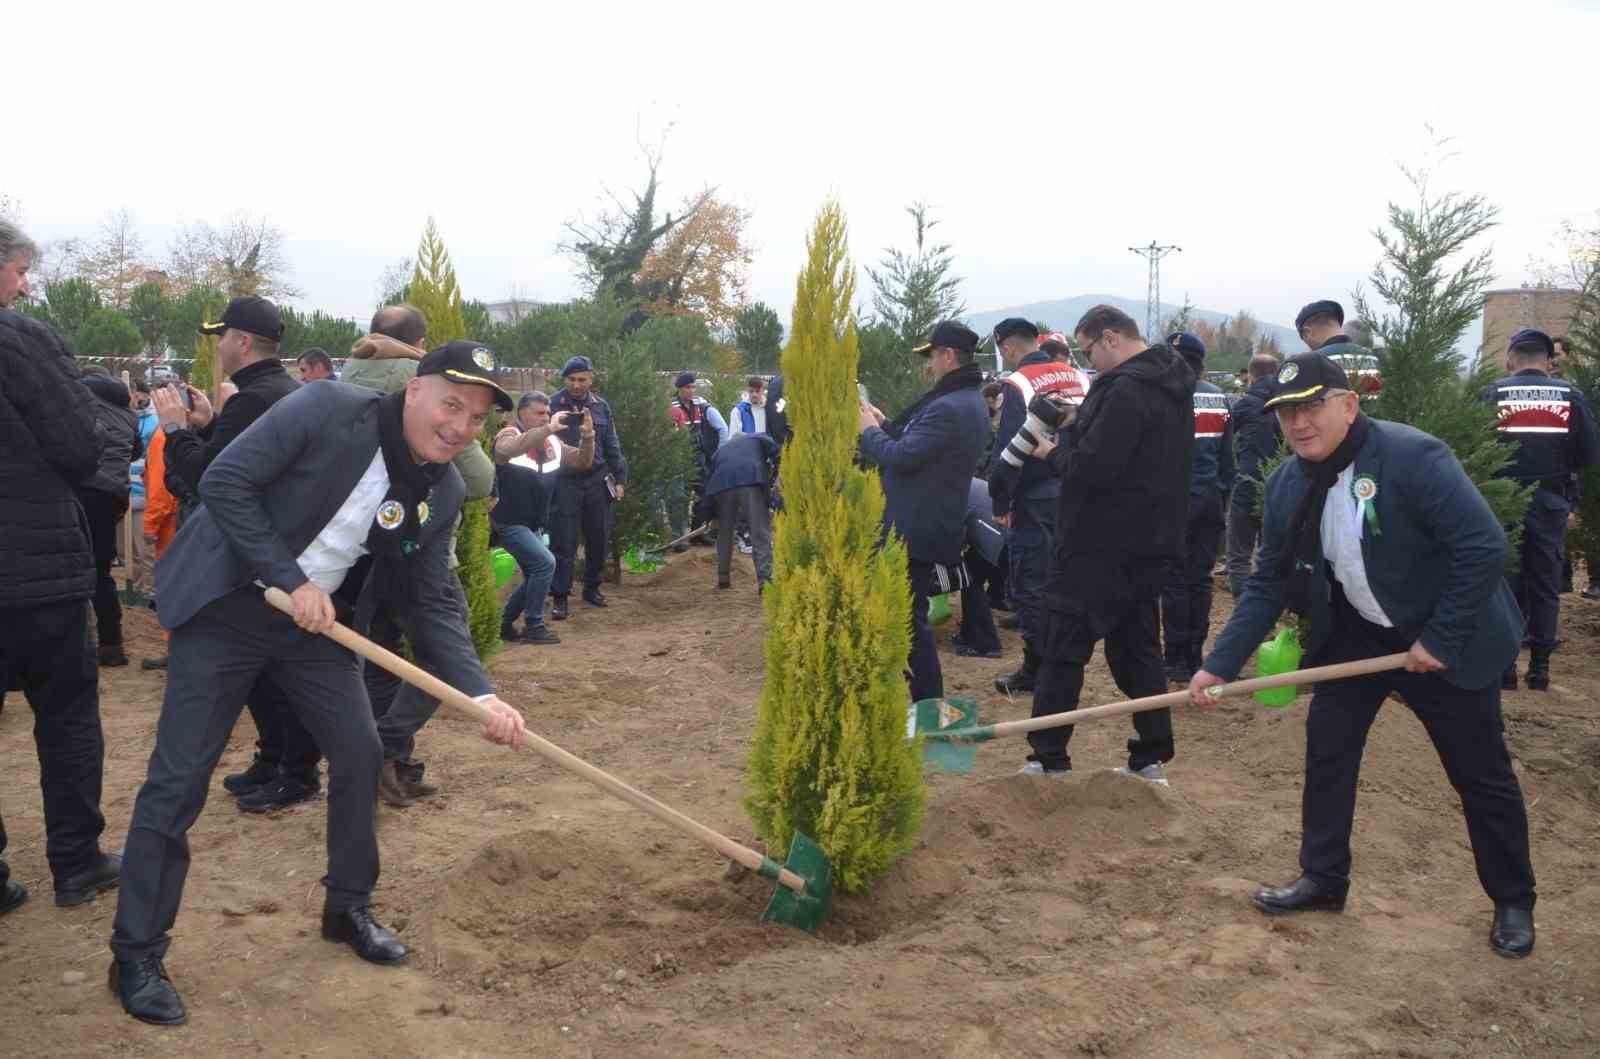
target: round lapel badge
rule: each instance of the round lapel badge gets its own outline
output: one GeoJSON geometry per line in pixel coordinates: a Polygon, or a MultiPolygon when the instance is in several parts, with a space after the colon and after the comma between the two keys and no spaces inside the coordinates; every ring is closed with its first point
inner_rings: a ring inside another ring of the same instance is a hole
{"type": "Polygon", "coordinates": [[[1368,476],[1361,476],[1352,483],[1352,494],[1359,502],[1368,502],[1374,499],[1377,493],[1377,486],[1374,480],[1368,476]]]}
{"type": "Polygon", "coordinates": [[[380,527],[386,530],[392,531],[400,527],[404,521],[404,508],[398,501],[390,499],[383,502],[380,506],[377,513],[377,520],[380,527]]]}
{"type": "Polygon", "coordinates": [[[1298,365],[1291,363],[1284,366],[1280,372],[1278,378],[1281,383],[1291,383],[1298,376],[1298,365]]]}
{"type": "Polygon", "coordinates": [[[429,504],[425,501],[418,503],[417,510],[419,525],[426,525],[429,519],[431,512],[429,504]]]}

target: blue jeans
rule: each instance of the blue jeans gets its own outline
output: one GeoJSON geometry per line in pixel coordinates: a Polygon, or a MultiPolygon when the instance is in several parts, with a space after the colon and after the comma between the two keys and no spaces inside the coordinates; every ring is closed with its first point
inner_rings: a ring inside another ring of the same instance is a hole
{"type": "Polygon", "coordinates": [[[502,625],[512,624],[520,612],[525,616],[525,628],[534,628],[544,625],[544,605],[556,567],[555,556],[534,531],[523,525],[497,526],[499,538],[503,546],[516,560],[523,575],[523,581],[507,601],[502,617],[502,625]]]}

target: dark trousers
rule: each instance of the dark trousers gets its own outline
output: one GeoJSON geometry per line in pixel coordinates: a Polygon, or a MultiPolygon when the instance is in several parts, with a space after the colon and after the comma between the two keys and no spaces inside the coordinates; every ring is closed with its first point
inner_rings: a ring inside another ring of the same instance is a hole
{"type": "MultiPolygon", "coordinates": [[[[106,824],[100,809],[104,752],[98,697],[98,670],[90,646],[87,603],[83,600],[17,610],[0,609],[0,671],[11,685],[19,685],[34,713],[34,737],[39,764],[46,836],[46,859],[57,883],[88,868],[99,853],[98,839],[106,824]]],[[[10,875],[0,862],[0,886],[10,875]]],[[[7,844],[0,822],[0,853],[7,844]]]]}
{"type": "Polygon", "coordinates": [[[315,774],[322,756],[315,740],[297,715],[283,692],[269,674],[262,673],[249,692],[247,706],[258,732],[257,753],[262,760],[279,767],[281,771],[303,777],[315,774]]]}
{"type": "Polygon", "coordinates": [[[580,531],[585,551],[584,587],[586,591],[599,588],[603,575],[610,529],[611,501],[601,472],[586,478],[559,477],[553,499],[550,522],[551,550],[556,555],[556,569],[551,585],[551,594],[558,597],[569,596],[575,574],[575,558],[580,531]]]}
{"type": "Polygon", "coordinates": [[[1242,595],[1245,582],[1252,575],[1257,541],[1261,528],[1260,517],[1255,513],[1256,485],[1250,483],[1244,486],[1236,485],[1228,506],[1226,520],[1226,559],[1230,592],[1236,597],[1242,595]]]}
{"type": "Polygon", "coordinates": [[[772,534],[767,490],[760,486],[746,486],[724,491],[713,497],[718,523],[716,546],[718,578],[726,581],[731,575],[731,559],[736,528],[742,523],[750,532],[753,558],[758,580],[763,583],[772,580],[772,534]]]}
{"type": "Polygon", "coordinates": [[[326,907],[336,912],[368,903],[380,871],[375,822],[377,780],[382,761],[381,749],[354,655],[327,638],[302,631],[262,599],[259,590],[246,587],[217,600],[172,633],[166,691],[146,779],[136,797],[125,852],[111,946],[120,960],[166,954],[190,862],[187,832],[204,807],[213,773],[245,699],[262,673],[269,673],[329,759],[326,907]]]}
{"type": "Polygon", "coordinates": [[[911,641],[908,665],[910,674],[909,689],[912,702],[943,697],[944,689],[941,666],[932,628],[928,616],[929,598],[940,591],[935,583],[934,564],[910,560],[908,564],[912,596],[910,627],[911,641]]]}
{"type": "MultiPolygon", "coordinates": [[[[1352,860],[1350,845],[1360,766],[1368,731],[1387,695],[1395,691],[1423,724],[1461,801],[1480,882],[1492,900],[1532,908],[1535,896],[1526,810],[1505,742],[1498,682],[1474,691],[1456,687],[1439,674],[1415,674],[1400,670],[1320,684],[1314,690],[1307,716],[1306,771],[1302,805],[1303,827],[1300,861],[1304,873],[1329,885],[1342,886],[1348,883],[1352,860]]],[[[1413,637],[1367,623],[1336,593],[1331,638],[1315,664],[1329,664],[1407,650],[1413,637]]]]}
{"type": "Polygon", "coordinates": [[[1524,518],[1519,569],[1512,579],[1512,587],[1524,616],[1526,642],[1534,649],[1548,652],[1556,647],[1563,557],[1570,504],[1562,494],[1540,487],[1533,495],[1524,518]]]}
{"type": "Polygon", "coordinates": [[[957,635],[964,644],[977,651],[992,652],[1001,649],[1001,644],[992,611],[990,592],[997,578],[1001,576],[998,568],[991,564],[974,548],[969,547],[965,553],[964,562],[971,580],[960,592],[961,617],[957,635]]]}
{"type": "Polygon", "coordinates": [[[1014,502],[1008,542],[1010,561],[1008,589],[1024,643],[1036,651],[1045,626],[1045,601],[1052,586],[1056,564],[1056,519],[1057,497],[1053,496],[1020,497],[1014,502]]]}
{"type": "MultiPolygon", "coordinates": [[[[1032,716],[1037,717],[1075,710],[1079,705],[1085,667],[1097,641],[1104,640],[1106,660],[1119,690],[1129,699],[1161,694],[1168,689],[1159,646],[1158,595],[1171,563],[1080,556],[1070,583],[1063,577],[1064,592],[1057,594],[1047,612],[1046,630],[1040,644],[1041,664],[1034,691],[1032,716]]],[[[1170,760],[1175,754],[1170,709],[1131,714],[1137,737],[1128,741],[1130,770],[1170,760]]],[[[1029,733],[1032,757],[1051,770],[1071,767],[1067,747],[1073,732],[1071,725],[1029,733]]]]}
{"type": "Polygon", "coordinates": [[[1011,610],[1009,587],[1009,546],[1004,546],[1001,550],[996,562],[990,567],[986,578],[987,584],[987,597],[992,609],[1011,610]]]}
{"type": "Polygon", "coordinates": [[[1224,527],[1224,517],[1221,493],[1209,488],[1204,494],[1191,494],[1187,526],[1185,558],[1181,565],[1175,568],[1161,594],[1161,610],[1166,663],[1199,667],[1207,635],[1214,593],[1213,570],[1224,527]]]}
{"type": "Polygon", "coordinates": [[[96,620],[98,643],[103,646],[121,645],[123,641],[121,606],[111,568],[118,551],[116,536],[118,523],[128,509],[129,501],[126,496],[119,497],[96,490],[84,490],[78,495],[87,517],[96,568],[96,579],[93,603],[96,620]]]}
{"type": "MultiPolygon", "coordinates": [[[[377,727],[385,760],[398,760],[413,768],[419,767],[413,758],[416,736],[437,711],[440,701],[413,686],[405,683],[374,664],[362,662],[363,678],[370,687],[378,685],[381,695],[388,703],[377,716],[377,727]]],[[[458,575],[451,575],[449,584],[455,604],[457,620],[465,627],[469,624],[469,603],[458,575]]],[[[373,628],[395,643],[390,649],[398,653],[404,638],[403,628],[389,615],[380,629],[378,618],[374,619],[373,628]]],[[[373,708],[375,715],[379,708],[375,699],[373,708]]]]}

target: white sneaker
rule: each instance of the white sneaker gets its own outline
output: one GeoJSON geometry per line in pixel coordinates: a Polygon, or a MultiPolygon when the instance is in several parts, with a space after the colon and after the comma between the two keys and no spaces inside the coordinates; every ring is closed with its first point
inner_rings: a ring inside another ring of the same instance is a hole
{"type": "Polygon", "coordinates": [[[753,545],[745,542],[741,540],[736,543],[737,550],[741,554],[749,555],[753,553],[753,545]]]}
{"type": "Polygon", "coordinates": [[[1131,770],[1126,767],[1118,767],[1114,771],[1119,774],[1128,775],[1161,786],[1171,786],[1161,763],[1153,763],[1138,770],[1131,770]]]}
{"type": "Polygon", "coordinates": [[[1070,769],[1047,770],[1040,762],[1031,759],[1018,771],[1018,775],[1037,777],[1046,777],[1058,779],[1065,777],[1070,774],[1070,769]]]}

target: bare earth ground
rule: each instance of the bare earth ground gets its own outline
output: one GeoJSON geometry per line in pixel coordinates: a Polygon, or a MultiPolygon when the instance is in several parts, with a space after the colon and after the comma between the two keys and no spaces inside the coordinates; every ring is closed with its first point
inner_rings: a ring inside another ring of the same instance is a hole
{"type": "MultiPolygon", "coordinates": [[[[8,1055],[535,1056],[1593,1056],[1600,1053],[1600,713],[1599,606],[1568,596],[1553,691],[1507,696],[1508,731],[1530,805],[1540,891],[1538,951],[1526,962],[1498,960],[1485,945],[1490,906],[1476,881],[1457,802],[1417,721],[1392,701],[1371,734],[1358,809],[1356,879],[1347,913],[1266,920],[1245,903],[1253,885],[1294,875],[1305,705],[1280,712],[1249,705],[1177,716],[1179,751],[1168,792],[1111,774],[1129,730],[1124,718],[1079,728],[1073,777],[1062,782],[1016,778],[1023,743],[985,745],[971,776],[933,776],[923,841],[869,896],[841,899],[834,920],[815,936],[757,922],[772,884],[731,871],[712,853],[536,758],[482,744],[472,726],[443,716],[424,733],[422,752],[445,793],[431,804],[381,812],[380,913],[414,949],[405,969],[375,968],[317,937],[325,811],[320,801],[268,819],[240,815],[220,788],[221,774],[246,764],[254,735],[246,715],[236,731],[193,839],[195,860],[169,966],[192,1011],[188,1027],[164,1031],[127,1020],[104,985],[113,896],[71,911],[52,907],[27,709],[14,695],[0,720],[0,754],[11,863],[35,900],[0,922],[0,1053],[8,1055]]],[[[524,708],[534,729],[739,839],[752,839],[738,800],[762,671],[762,620],[745,558],[730,592],[714,592],[710,550],[696,549],[659,574],[629,579],[603,613],[577,604],[560,648],[508,647],[493,665],[503,696],[524,708]]],[[[104,672],[106,848],[119,849],[153,737],[163,678],[134,668],[104,672]]],[[[975,694],[989,719],[1025,716],[1027,703],[998,701],[988,682],[1003,663],[944,656],[950,692],[975,694]]],[[[1088,675],[1085,705],[1119,698],[1098,657],[1088,675]]],[[[134,658],[158,652],[151,615],[131,616],[134,658]]]]}

